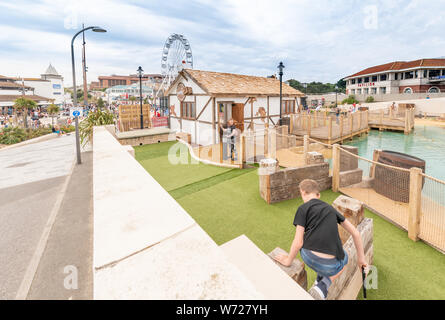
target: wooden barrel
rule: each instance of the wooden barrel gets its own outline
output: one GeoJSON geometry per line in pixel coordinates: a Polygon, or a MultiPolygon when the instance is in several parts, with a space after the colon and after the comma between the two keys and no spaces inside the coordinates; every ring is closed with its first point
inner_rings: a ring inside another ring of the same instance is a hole
{"type": "MultiPolygon", "coordinates": [[[[374,179],[372,183],[373,189],[378,193],[392,200],[405,203],[409,203],[410,173],[405,171],[398,170],[394,168],[388,168],[384,166],[376,165],[374,179]]],[[[425,161],[419,158],[406,154],[390,151],[382,151],[377,162],[396,167],[407,169],[414,167],[420,168],[425,173],[425,161]]]]}

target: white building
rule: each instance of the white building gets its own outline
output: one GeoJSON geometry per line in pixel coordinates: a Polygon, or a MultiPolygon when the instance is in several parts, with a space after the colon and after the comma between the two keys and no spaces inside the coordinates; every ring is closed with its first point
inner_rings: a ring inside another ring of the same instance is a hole
{"type": "MultiPolygon", "coordinates": [[[[232,117],[235,121],[238,128],[242,131],[252,128],[259,129],[263,128],[267,125],[274,126],[279,122],[280,114],[280,83],[278,79],[243,75],[183,69],[165,94],[169,97],[170,115],[170,126],[173,130],[190,134],[192,139],[192,143],[203,145],[218,143],[220,138],[219,123],[224,124],[232,117]]],[[[282,116],[296,113],[300,105],[300,98],[304,95],[299,91],[283,83],[283,93],[282,116]]]]}
{"type": "Polygon", "coordinates": [[[398,94],[429,93],[436,93],[445,92],[445,59],[423,59],[419,60],[406,62],[393,62],[382,65],[371,67],[358,72],[345,78],[347,89],[347,94],[372,96],[373,95],[398,94]]]}
{"type": "Polygon", "coordinates": [[[50,100],[45,97],[40,96],[35,94],[34,88],[25,84],[21,83],[17,83],[17,79],[10,77],[0,76],[0,114],[12,113],[12,108],[14,104],[16,99],[21,97],[25,94],[25,97],[33,100],[40,106],[45,106],[50,104],[50,100]]]}
{"type": "MultiPolygon", "coordinates": [[[[140,91],[140,83],[135,83],[130,85],[119,85],[111,87],[105,90],[106,99],[109,104],[115,101],[127,100],[131,97],[140,97],[139,91],[140,91]]],[[[142,89],[142,96],[144,99],[151,96],[153,92],[153,89],[143,84],[142,89]]]]}

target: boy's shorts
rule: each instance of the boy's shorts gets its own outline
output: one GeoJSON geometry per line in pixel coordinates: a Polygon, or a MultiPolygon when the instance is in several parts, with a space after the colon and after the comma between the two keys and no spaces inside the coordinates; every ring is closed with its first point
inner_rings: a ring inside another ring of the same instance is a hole
{"type": "Polygon", "coordinates": [[[341,261],[335,258],[331,259],[327,259],[319,257],[313,253],[309,250],[302,248],[300,252],[302,258],[305,264],[315,271],[316,271],[318,275],[327,277],[331,277],[337,275],[344,267],[348,262],[348,255],[344,250],[345,258],[341,261]]]}

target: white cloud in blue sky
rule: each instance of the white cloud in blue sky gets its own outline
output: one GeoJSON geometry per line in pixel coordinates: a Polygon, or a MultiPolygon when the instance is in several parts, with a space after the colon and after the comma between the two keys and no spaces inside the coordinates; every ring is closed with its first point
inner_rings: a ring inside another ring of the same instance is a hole
{"type": "MultiPolygon", "coordinates": [[[[71,23],[77,23],[77,31],[83,22],[87,25],[100,25],[109,31],[104,34],[87,33],[87,59],[89,81],[96,80],[98,75],[134,73],[140,64],[147,73],[159,73],[162,47],[170,33],[181,33],[191,42],[196,69],[263,75],[274,74],[280,59],[286,64],[285,79],[293,78],[303,81],[334,81],[367,67],[392,61],[445,56],[445,0],[372,0],[368,1],[348,0],[339,1],[317,0],[233,0],[219,1],[197,0],[158,0],[142,1],[96,0],[40,0],[30,1],[20,0],[10,1],[0,0],[0,74],[15,76],[39,76],[51,62],[64,77],[67,84],[71,84],[70,40],[76,29],[65,28],[71,23]],[[377,21],[373,19],[373,12],[377,12],[377,21]]],[[[80,48],[81,42],[80,37],[76,42],[76,61],[80,79],[80,48]]]]}

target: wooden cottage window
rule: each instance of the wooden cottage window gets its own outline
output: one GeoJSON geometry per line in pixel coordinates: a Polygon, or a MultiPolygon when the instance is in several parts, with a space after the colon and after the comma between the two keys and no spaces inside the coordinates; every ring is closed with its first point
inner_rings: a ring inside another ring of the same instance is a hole
{"type": "Polygon", "coordinates": [[[182,102],[181,111],[181,116],[182,118],[191,119],[195,119],[196,117],[196,107],[194,102],[182,102]]]}
{"type": "Polygon", "coordinates": [[[285,114],[291,114],[295,113],[295,100],[285,100],[283,101],[282,102],[282,113],[285,114]]]}

